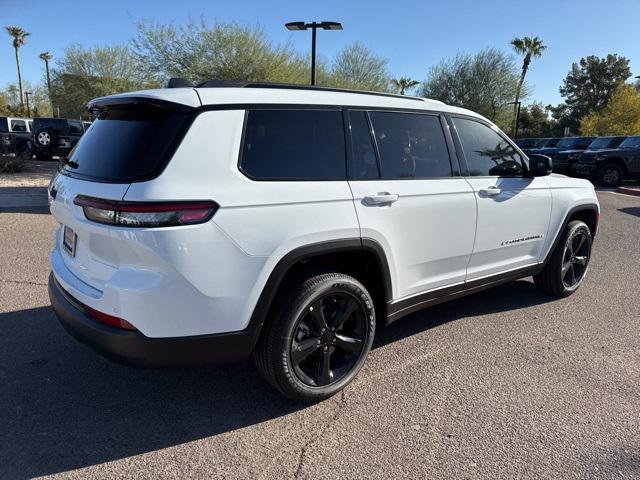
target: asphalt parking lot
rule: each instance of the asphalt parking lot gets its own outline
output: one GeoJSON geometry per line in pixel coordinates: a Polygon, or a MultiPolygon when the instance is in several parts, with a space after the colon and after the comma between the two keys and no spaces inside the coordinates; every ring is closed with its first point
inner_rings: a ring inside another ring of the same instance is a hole
{"type": "Polygon", "coordinates": [[[640,478],[640,198],[601,191],[602,216],[589,273],[580,291],[563,301],[538,293],[530,281],[520,281],[415,314],[379,332],[365,369],[344,393],[318,405],[302,406],[288,402],[261,381],[250,362],[237,365],[162,371],[143,371],[120,366],[98,356],[63,332],[47,304],[48,255],[56,222],[43,210],[27,204],[0,212],[0,478],[58,477],[63,478],[408,478],[565,479],[640,478]]]}

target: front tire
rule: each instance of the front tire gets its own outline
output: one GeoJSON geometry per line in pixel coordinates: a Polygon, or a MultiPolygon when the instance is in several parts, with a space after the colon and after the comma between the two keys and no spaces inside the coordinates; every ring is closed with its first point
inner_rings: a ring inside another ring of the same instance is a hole
{"type": "Polygon", "coordinates": [[[341,390],[353,380],[365,362],[374,338],[376,320],[373,300],[364,286],[353,277],[339,273],[327,273],[313,276],[285,291],[278,299],[282,304],[265,330],[254,352],[255,363],[262,376],[274,387],[287,397],[295,401],[314,402],[328,398],[341,390]]]}
{"type": "Polygon", "coordinates": [[[534,276],[534,283],[541,290],[547,293],[561,297],[569,296],[577,290],[586,276],[592,248],[592,236],[588,227],[584,222],[575,220],[571,222],[565,227],[548,263],[539,275],[534,276]]]}
{"type": "Polygon", "coordinates": [[[597,178],[598,182],[603,186],[608,187],[616,187],[620,184],[622,179],[624,175],[624,171],[621,166],[614,163],[607,163],[601,167],[598,171],[597,178]]]}

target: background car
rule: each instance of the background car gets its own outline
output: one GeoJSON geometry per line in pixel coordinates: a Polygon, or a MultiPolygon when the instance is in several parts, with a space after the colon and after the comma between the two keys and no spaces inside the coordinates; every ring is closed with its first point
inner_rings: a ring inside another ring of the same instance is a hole
{"type": "Polygon", "coordinates": [[[573,149],[561,151],[552,157],[553,161],[553,168],[554,172],[566,173],[570,172],[571,167],[579,158],[584,152],[597,151],[607,149],[617,148],[627,137],[623,136],[612,136],[610,137],[597,137],[591,142],[586,150],[580,149],[573,149]]]}
{"type": "Polygon", "coordinates": [[[78,141],[84,132],[84,128],[83,123],[79,120],[56,118],[34,118],[34,128],[33,140],[34,152],[37,158],[43,160],[51,160],[53,156],[66,157],[78,141]]]}
{"type": "Polygon", "coordinates": [[[589,145],[596,137],[566,137],[561,139],[556,143],[555,141],[553,147],[550,141],[542,147],[534,150],[531,152],[534,153],[552,157],[561,151],[568,150],[583,150],[587,149],[589,145]]]}
{"type": "Polygon", "coordinates": [[[562,138],[554,137],[547,138],[542,138],[537,140],[539,140],[536,146],[528,148],[522,148],[523,152],[528,155],[538,154],[540,149],[550,147],[555,147],[556,145],[562,138]]]}
{"type": "Polygon", "coordinates": [[[620,184],[623,179],[627,178],[640,176],[640,136],[629,136],[616,149],[607,149],[596,151],[584,152],[575,164],[571,167],[571,173],[580,176],[584,176],[592,178],[602,185],[608,187],[614,187],[620,184]]]}
{"type": "Polygon", "coordinates": [[[27,148],[31,139],[32,123],[32,119],[27,118],[7,117],[0,117],[0,153],[5,154],[16,154],[27,148]]]}

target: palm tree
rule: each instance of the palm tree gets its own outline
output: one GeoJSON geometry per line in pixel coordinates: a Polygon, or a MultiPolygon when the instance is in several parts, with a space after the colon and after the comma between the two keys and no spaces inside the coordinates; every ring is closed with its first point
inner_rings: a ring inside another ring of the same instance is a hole
{"type": "Polygon", "coordinates": [[[408,77],[402,77],[398,79],[391,79],[391,83],[396,90],[399,94],[404,95],[406,90],[408,90],[418,85],[421,82],[419,82],[408,77]]]}
{"type": "Polygon", "coordinates": [[[5,28],[9,35],[13,37],[13,46],[15,50],[15,54],[18,74],[18,78],[19,90],[21,106],[24,107],[24,101],[22,76],[20,60],[19,55],[19,49],[24,45],[26,41],[26,37],[31,34],[27,32],[21,28],[17,26],[6,26],[5,28]]]}
{"type": "Polygon", "coordinates": [[[524,56],[521,76],[517,85],[516,94],[514,105],[514,118],[512,128],[512,137],[515,133],[516,121],[518,103],[526,75],[532,59],[541,57],[542,53],[547,47],[538,36],[531,38],[532,37],[515,38],[510,42],[516,52],[517,53],[524,56]]]}
{"type": "Polygon", "coordinates": [[[53,104],[51,97],[51,86],[50,79],[49,62],[52,60],[53,56],[49,51],[45,51],[39,55],[39,58],[45,62],[46,73],[47,85],[47,89],[49,100],[51,104],[52,112],[54,111],[53,104]]]}

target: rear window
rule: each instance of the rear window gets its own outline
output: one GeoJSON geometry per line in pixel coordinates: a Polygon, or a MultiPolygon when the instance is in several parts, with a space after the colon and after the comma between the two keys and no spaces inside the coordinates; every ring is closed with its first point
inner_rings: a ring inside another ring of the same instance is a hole
{"type": "Polygon", "coordinates": [[[70,133],[73,135],[82,135],[83,131],[82,125],[83,124],[78,121],[69,121],[69,125],[70,133]]]}
{"type": "Polygon", "coordinates": [[[11,130],[14,132],[27,132],[27,125],[25,121],[23,120],[11,120],[11,130]]]}
{"type": "Polygon", "coordinates": [[[344,129],[341,111],[327,110],[249,110],[247,116],[240,168],[250,178],[259,180],[346,180],[346,167],[344,129]]]}
{"type": "Polygon", "coordinates": [[[100,113],[97,119],[93,122],[92,127],[80,140],[71,153],[68,161],[62,169],[66,172],[92,180],[112,182],[130,182],[148,177],[162,167],[165,158],[187,119],[187,114],[155,106],[137,104],[113,106],[100,113]]]}

